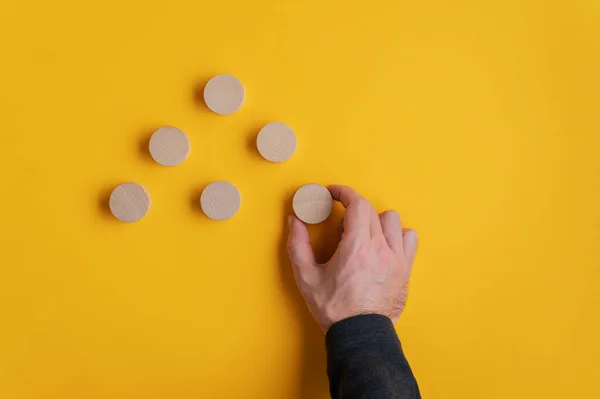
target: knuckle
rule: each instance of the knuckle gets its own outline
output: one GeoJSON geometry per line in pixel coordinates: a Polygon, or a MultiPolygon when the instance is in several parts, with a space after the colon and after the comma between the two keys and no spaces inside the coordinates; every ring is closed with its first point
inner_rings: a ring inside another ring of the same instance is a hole
{"type": "Polygon", "coordinates": [[[370,256],[370,249],[365,245],[359,245],[356,249],[354,257],[355,256],[356,261],[357,261],[362,264],[368,260],[370,256]]]}
{"type": "Polygon", "coordinates": [[[301,288],[302,292],[310,292],[314,289],[315,283],[315,278],[313,274],[309,273],[299,273],[297,277],[297,283],[300,288],[301,288]]]}
{"type": "Polygon", "coordinates": [[[295,248],[295,244],[294,241],[290,240],[288,240],[287,243],[286,247],[287,247],[288,252],[290,252],[295,248]]]}
{"type": "Polygon", "coordinates": [[[389,252],[387,243],[385,240],[381,240],[377,242],[376,247],[376,252],[379,259],[388,260],[389,260],[389,252]]]}
{"type": "Polygon", "coordinates": [[[287,251],[289,256],[292,257],[295,255],[296,247],[296,245],[292,242],[288,242],[286,248],[287,246],[287,251]]]}
{"type": "Polygon", "coordinates": [[[362,197],[361,197],[356,200],[354,205],[356,209],[358,214],[370,213],[372,210],[372,206],[370,202],[366,199],[362,197]]]}
{"type": "Polygon", "coordinates": [[[359,197],[358,199],[357,197],[356,203],[357,207],[362,208],[370,208],[371,206],[370,202],[365,198],[363,197],[359,197]]]}

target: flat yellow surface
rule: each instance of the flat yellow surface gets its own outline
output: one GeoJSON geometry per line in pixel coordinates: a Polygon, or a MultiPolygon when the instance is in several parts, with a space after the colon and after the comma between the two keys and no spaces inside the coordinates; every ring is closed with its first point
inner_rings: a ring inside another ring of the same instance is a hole
{"type": "MultiPolygon", "coordinates": [[[[397,327],[425,398],[598,398],[600,317],[600,4],[593,0],[387,1],[119,1],[4,1],[0,7],[0,235],[0,399],[259,398],[327,398],[323,338],[296,291],[283,248],[286,215],[294,189],[307,182],[348,184],[357,188],[381,210],[394,207],[421,238],[408,308],[397,327]],[[197,96],[207,79],[217,73],[233,73],[246,85],[247,101],[238,113],[225,117],[212,114],[197,96]],[[118,223],[106,210],[110,189],[127,180],[144,184],[154,199],[148,217],[135,224],[118,223]],[[189,133],[193,152],[181,166],[166,168],[151,161],[146,148],[151,131],[163,125],[174,125],[189,133]],[[253,143],[260,126],[278,120],[293,126],[299,139],[296,155],[284,164],[270,164],[259,157],[253,143]],[[197,206],[200,192],[209,182],[223,179],[234,183],[242,193],[242,209],[233,219],[221,223],[208,220],[197,206]]],[[[322,256],[329,252],[335,226],[343,214],[338,207],[333,218],[311,232],[325,241],[317,249],[322,256]]]]}

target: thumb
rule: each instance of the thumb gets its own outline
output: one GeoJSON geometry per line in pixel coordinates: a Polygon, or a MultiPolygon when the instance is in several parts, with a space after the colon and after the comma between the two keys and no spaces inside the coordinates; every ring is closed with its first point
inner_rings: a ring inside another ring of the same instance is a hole
{"type": "Polygon", "coordinates": [[[288,253],[297,278],[299,274],[310,273],[312,269],[316,267],[315,255],[311,246],[309,234],[306,225],[302,222],[294,215],[290,215],[288,219],[288,224],[289,232],[287,246],[288,253]]]}

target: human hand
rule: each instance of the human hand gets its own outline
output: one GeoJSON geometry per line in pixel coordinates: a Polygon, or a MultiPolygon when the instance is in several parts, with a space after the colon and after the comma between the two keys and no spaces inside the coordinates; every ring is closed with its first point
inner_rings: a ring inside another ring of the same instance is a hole
{"type": "Polygon", "coordinates": [[[418,238],[414,230],[402,229],[400,217],[395,211],[387,211],[378,215],[371,203],[349,187],[333,185],[328,187],[334,199],[342,203],[346,210],[343,222],[344,229],[337,250],[328,262],[321,265],[316,262],[306,225],[293,215],[289,216],[289,234],[287,246],[297,284],[314,318],[325,332],[335,323],[350,317],[363,314],[379,314],[389,317],[395,324],[405,307],[409,280],[416,251],[418,238]]]}

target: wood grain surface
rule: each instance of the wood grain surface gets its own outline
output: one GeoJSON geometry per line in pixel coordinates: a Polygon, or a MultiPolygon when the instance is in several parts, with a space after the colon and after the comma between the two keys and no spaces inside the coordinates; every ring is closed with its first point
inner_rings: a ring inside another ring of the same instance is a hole
{"type": "Polygon", "coordinates": [[[310,224],[316,224],[324,221],[330,216],[333,206],[333,199],[330,192],[324,186],[317,184],[306,184],[297,190],[293,198],[293,209],[297,217],[304,222],[310,224]]]}
{"type": "Polygon", "coordinates": [[[227,115],[235,112],[243,105],[245,98],[245,90],[241,82],[234,76],[227,74],[221,74],[215,76],[209,80],[204,89],[204,97],[206,105],[214,112],[221,115],[227,115]]]}
{"type": "Polygon", "coordinates": [[[178,128],[170,126],[159,128],[152,136],[149,145],[149,150],[152,157],[156,162],[164,166],[174,166],[179,164],[187,158],[190,152],[190,142],[186,134],[178,128]]]}
{"type": "Polygon", "coordinates": [[[211,219],[220,221],[228,219],[234,216],[238,211],[241,205],[241,197],[237,188],[231,183],[223,181],[218,181],[210,184],[202,191],[200,202],[204,213],[211,219]]]}
{"type": "Polygon", "coordinates": [[[257,137],[257,148],[262,157],[272,162],[283,162],[289,159],[294,154],[296,147],[296,136],[293,130],[285,124],[280,122],[274,122],[266,125],[261,129],[257,137]]]}
{"type": "Polygon", "coordinates": [[[129,182],[121,184],[115,188],[111,194],[109,201],[109,206],[112,213],[118,220],[125,222],[134,222],[139,220],[147,214],[151,206],[151,198],[147,190],[139,184],[129,182]]]}

